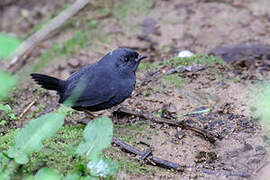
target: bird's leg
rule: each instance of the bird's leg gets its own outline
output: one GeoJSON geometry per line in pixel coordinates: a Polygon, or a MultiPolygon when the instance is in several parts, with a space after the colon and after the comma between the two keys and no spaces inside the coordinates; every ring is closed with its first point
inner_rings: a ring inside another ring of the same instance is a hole
{"type": "Polygon", "coordinates": [[[83,110],[84,114],[85,112],[85,117],[77,121],[78,123],[86,125],[92,120],[98,116],[99,115],[94,114],[87,110],[83,110]]]}
{"type": "Polygon", "coordinates": [[[91,119],[91,120],[99,116],[96,114],[94,114],[90,111],[86,110],[83,112],[85,112],[87,117],[91,119]]]}

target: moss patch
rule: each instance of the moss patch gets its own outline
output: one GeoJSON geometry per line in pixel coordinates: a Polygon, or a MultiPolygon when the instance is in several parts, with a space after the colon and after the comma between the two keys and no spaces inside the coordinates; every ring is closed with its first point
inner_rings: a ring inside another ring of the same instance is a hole
{"type": "Polygon", "coordinates": [[[18,130],[14,130],[13,128],[13,130],[9,130],[9,132],[5,135],[4,136],[0,137],[0,152],[2,152],[8,150],[18,130]]]}
{"type": "Polygon", "coordinates": [[[145,175],[145,173],[149,174],[150,173],[156,173],[156,168],[154,168],[150,166],[140,164],[139,161],[135,161],[130,159],[124,158],[120,159],[119,160],[119,164],[121,168],[122,169],[127,173],[133,175],[137,174],[141,175],[145,175]]]}
{"type": "MultiPolygon", "coordinates": [[[[87,173],[86,165],[88,161],[84,157],[76,156],[74,154],[79,143],[82,139],[83,132],[84,126],[80,125],[71,127],[67,126],[60,129],[55,137],[49,139],[44,142],[44,147],[41,151],[33,153],[30,157],[30,162],[23,166],[20,170],[23,172],[22,175],[31,174],[35,174],[40,168],[45,167],[56,169],[60,172],[65,175],[69,173],[80,171],[86,171],[83,173],[87,173]]],[[[121,167],[120,169],[132,174],[142,174],[150,172],[155,172],[154,167],[148,166],[142,166],[137,160],[133,158],[129,158],[126,153],[122,152],[119,148],[110,148],[105,151],[105,156],[108,156],[117,161],[118,161],[121,167]]],[[[138,122],[130,125],[116,125],[114,134],[121,139],[126,142],[137,146],[136,143],[136,137],[138,136],[143,137],[147,136],[143,134],[154,133],[148,127],[145,122],[138,122]]],[[[18,130],[11,130],[4,136],[0,137],[0,152],[7,151],[9,148],[18,130]]]]}
{"type": "Polygon", "coordinates": [[[145,122],[141,121],[142,122],[137,122],[133,124],[117,125],[114,126],[114,135],[121,139],[122,140],[128,143],[133,144],[136,142],[136,136],[134,135],[138,135],[141,131],[145,130],[145,129],[147,126],[145,122]]]}
{"type": "Polygon", "coordinates": [[[165,86],[167,85],[172,86],[177,88],[178,87],[183,84],[187,82],[187,80],[181,77],[177,74],[170,74],[172,75],[163,76],[161,80],[162,82],[165,86]]]}
{"type": "MultiPolygon", "coordinates": [[[[75,156],[74,155],[76,148],[82,138],[84,126],[76,126],[72,127],[62,127],[58,132],[56,136],[52,138],[45,141],[44,143],[44,147],[41,151],[33,153],[30,158],[30,162],[23,166],[22,170],[24,174],[34,174],[36,171],[45,166],[59,170],[61,173],[66,174],[73,171],[78,171],[80,167],[87,164],[87,160],[83,157],[75,156]]],[[[6,151],[10,146],[18,130],[10,130],[8,134],[0,138],[0,151],[6,151]]]]}
{"type": "MultiPolygon", "coordinates": [[[[163,170],[162,168],[141,164],[136,157],[132,156],[129,155],[121,150],[117,147],[112,147],[105,152],[106,155],[115,160],[119,163],[120,167],[120,171],[123,171],[128,174],[132,176],[143,175],[143,176],[148,175],[152,175],[158,172],[163,170]]],[[[139,139],[149,144],[150,144],[148,137],[150,135],[154,133],[154,130],[150,128],[148,124],[144,121],[140,121],[133,124],[117,125],[115,125],[115,130],[114,134],[123,141],[124,141],[134,146],[139,149],[146,149],[145,145],[141,145],[138,143],[138,139],[139,139]]]]}
{"type": "Polygon", "coordinates": [[[171,59],[167,61],[164,63],[174,67],[175,66],[184,65],[182,66],[187,66],[195,64],[209,65],[214,64],[224,64],[225,62],[219,57],[211,55],[194,55],[196,56],[188,57],[184,58],[174,57],[171,59]]]}
{"type": "Polygon", "coordinates": [[[194,55],[196,56],[188,57],[184,58],[174,57],[170,59],[159,62],[152,62],[154,63],[147,62],[143,62],[139,65],[138,69],[141,71],[152,70],[156,70],[161,68],[165,66],[170,67],[176,67],[180,65],[187,66],[195,64],[209,65],[218,64],[225,64],[225,63],[220,57],[209,55],[194,55]]]}

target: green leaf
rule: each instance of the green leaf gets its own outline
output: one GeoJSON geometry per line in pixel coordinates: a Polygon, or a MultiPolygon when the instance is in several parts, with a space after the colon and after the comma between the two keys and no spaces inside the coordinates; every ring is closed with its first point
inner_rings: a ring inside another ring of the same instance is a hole
{"type": "Polygon", "coordinates": [[[79,180],[100,180],[98,178],[90,176],[82,176],[84,177],[80,177],[79,180]]]}
{"type": "Polygon", "coordinates": [[[81,155],[86,154],[88,158],[88,159],[93,160],[98,159],[103,149],[109,147],[112,140],[113,132],[113,124],[110,118],[106,117],[102,117],[104,118],[99,118],[95,119],[90,122],[89,122],[84,131],[83,137],[84,137],[83,141],[80,143],[76,151],[76,153],[80,154],[81,155]]]}
{"type": "MultiPolygon", "coordinates": [[[[8,114],[9,118],[12,120],[16,120],[17,119],[15,115],[12,113],[11,108],[7,103],[6,105],[0,104],[0,110],[1,110],[8,114]]],[[[1,126],[1,122],[0,124],[1,126]]]]}
{"type": "Polygon", "coordinates": [[[57,170],[53,169],[51,169],[46,167],[41,169],[40,169],[36,175],[35,174],[35,179],[33,180],[61,180],[61,176],[62,177],[60,173],[57,170]]]}
{"type": "Polygon", "coordinates": [[[83,177],[82,177],[78,180],[100,180],[98,178],[90,176],[85,176],[83,177]]]}
{"type": "Polygon", "coordinates": [[[189,113],[192,114],[200,114],[207,113],[211,111],[208,107],[207,109],[196,111],[189,113]]]}
{"type": "Polygon", "coordinates": [[[110,159],[104,158],[100,158],[100,159],[92,161],[90,161],[87,165],[87,167],[91,170],[90,173],[92,176],[105,177],[112,176],[118,171],[119,167],[118,163],[110,159]]]}
{"type": "Polygon", "coordinates": [[[18,132],[14,140],[13,146],[8,150],[8,155],[10,158],[14,158],[16,162],[20,164],[24,164],[28,162],[28,155],[33,152],[36,151],[40,150],[43,146],[42,141],[55,135],[58,129],[63,125],[64,121],[64,117],[65,115],[61,113],[50,113],[33,120],[22,129],[18,132]]]}
{"type": "MultiPolygon", "coordinates": [[[[6,152],[6,151],[2,152],[0,154],[0,164],[2,164],[2,165],[9,162],[10,159],[7,157],[6,152]]],[[[4,166],[0,166],[0,173],[1,171],[3,167],[4,166]]]]}
{"type": "Polygon", "coordinates": [[[16,120],[17,119],[15,115],[13,113],[9,113],[8,115],[11,120],[16,120]]]}
{"type": "Polygon", "coordinates": [[[0,100],[8,95],[8,91],[12,89],[16,83],[16,82],[15,78],[10,75],[7,73],[0,71],[0,85],[1,83],[0,90],[0,100]]]}
{"type": "MultiPolygon", "coordinates": [[[[197,111],[192,112],[182,115],[183,116],[187,116],[197,114],[209,113],[211,111],[208,107],[207,109],[205,109],[197,111]]],[[[181,118],[181,115],[180,116],[181,118]]]]}
{"type": "Polygon", "coordinates": [[[8,156],[11,158],[15,158],[16,163],[22,164],[26,164],[29,160],[26,153],[22,150],[16,149],[15,147],[11,147],[8,151],[8,156]]]}
{"type": "Polygon", "coordinates": [[[248,101],[250,108],[253,112],[253,116],[262,124],[262,128],[263,128],[268,131],[270,128],[270,85],[268,82],[265,82],[256,84],[255,85],[252,91],[251,90],[250,98],[248,101]]]}
{"type": "Polygon", "coordinates": [[[72,173],[74,174],[69,173],[65,178],[62,179],[65,180],[99,180],[95,177],[87,176],[81,176],[80,174],[82,173],[72,173]]]}
{"type": "Polygon", "coordinates": [[[5,125],[5,124],[8,122],[4,120],[0,120],[0,127],[5,125]]]}
{"type": "Polygon", "coordinates": [[[18,39],[15,37],[10,36],[6,34],[0,33],[0,58],[6,58],[18,47],[20,43],[19,39],[18,39]]]}
{"type": "Polygon", "coordinates": [[[27,175],[22,179],[25,180],[35,180],[35,176],[31,175],[27,175]]]}
{"type": "Polygon", "coordinates": [[[11,107],[8,105],[6,105],[0,104],[0,110],[7,112],[7,113],[11,111],[11,107]]]}
{"type": "Polygon", "coordinates": [[[0,180],[5,180],[4,177],[4,173],[3,175],[0,171],[0,180]]]}
{"type": "Polygon", "coordinates": [[[89,168],[91,173],[91,176],[102,177],[112,176],[117,171],[119,167],[117,163],[109,159],[101,158],[100,157],[102,150],[110,146],[111,140],[112,142],[113,130],[113,124],[111,120],[111,119],[107,118],[98,118],[91,121],[86,127],[84,131],[84,139],[79,145],[76,151],[78,154],[82,155],[86,154],[89,160],[92,160],[88,163],[87,168],[89,168]]]}
{"type": "Polygon", "coordinates": [[[78,174],[70,174],[70,173],[62,180],[79,180],[81,176],[78,174]]]}

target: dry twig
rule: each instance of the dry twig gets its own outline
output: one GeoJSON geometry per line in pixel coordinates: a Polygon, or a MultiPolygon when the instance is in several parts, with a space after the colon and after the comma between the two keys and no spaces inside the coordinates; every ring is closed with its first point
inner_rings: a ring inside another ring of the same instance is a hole
{"type": "Polygon", "coordinates": [[[140,156],[142,160],[149,164],[154,165],[165,168],[183,172],[185,168],[191,168],[200,169],[203,173],[212,175],[221,176],[219,175],[228,176],[248,177],[249,177],[252,175],[248,172],[244,171],[231,171],[217,170],[213,170],[207,169],[203,167],[182,166],[176,163],[175,163],[165,160],[158,158],[152,155],[152,151],[150,150],[146,150],[145,152],[141,151],[126,143],[122,141],[118,138],[113,136],[112,143],[118,146],[124,150],[130,153],[136,154],[136,155],[140,156]]]}
{"type": "Polygon", "coordinates": [[[191,126],[186,124],[185,121],[178,121],[170,119],[167,119],[155,117],[154,116],[150,114],[140,113],[135,112],[125,108],[120,108],[116,111],[114,112],[118,113],[122,113],[130,115],[132,115],[143,118],[143,119],[147,119],[152,121],[156,123],[165,123],[172,126],[181,127],[181,128],[190,130],[197,133],[198,134],[202,137],[207,140],[211,143],[215,143],[216,139],[216,138],[220,138],[216,136],[206,131],[206,130],[191,126]]]}
{"type": "Polygon", "coordinates": [[[48,24],[28,38],[28,39],[21,44],[11,56],[11,61],[7,68],[7,70],[9,70],[13,72],[14,73],[20,66],[33,49],[35,47],[50,34],[50,33],[58,28],[64,23],[71,17],[84,7],[86,5],[91,1],[89,0],[77,0],[68,8],[62,12],[48,23],[48,24]]]}
{"type": "Polygon", "coordinates": [[[22,118],[25,113],[32,107],[37,100],[36,99],[32,101],[23,111],[19,116],[19,118],[22,118]]]}
{"type": "Polygon", "coordinates": [[[142,160],[147,161],[145,162],[152,165],[156,165],[164,168],[171,169],[178,171],[184,171],[184,167],[176,163],[175,163],[152,156],[152,151],[150,150],[145,151],[147,152],[143,152],[122,141],[116,137],[113,137],[112,142],[113,143],[120,147],[126,151],[130,153],[132,153],[140,156],[142,160]]]}

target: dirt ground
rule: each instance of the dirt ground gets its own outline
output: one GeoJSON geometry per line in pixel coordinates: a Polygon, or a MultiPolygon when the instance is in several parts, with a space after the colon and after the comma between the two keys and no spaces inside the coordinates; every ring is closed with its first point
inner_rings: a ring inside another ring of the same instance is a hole
{"type": "MultiPolygon", "coordinates": [[[[80,67],[98,60],[107,52],[118,47],[130,47],[150,56],[139,69],[137,75],[137,85],[133,96],[120,105],[133,111],[151,114],[159,114],[163,117],[168,116],[177,117],[200,109],[211,109],[209,113],[191,115],[177,118],[184,121],[189,125],[204,129],[220,137],[214,144],[209,142],[192,131],[161,124],[154,123],[144,119],[132,116],[114,116],[116,134],[127,137],[131,144],[142,149],[147,148],[139,144],[140,141],[147,142],[153,150],[155,156],[177,163],[186,167],[184,172],[176,172],[140,163],[139,171],[130,171],[125,167],[121,168],[117,175],[117,179],[267,179],[268,163],[267,150],[269,139],[263,133],[260,124],[252,120],[254,115],[250,110],[249,98],[255,82],[259,80],[270,79],[267,71],[259,71],[255,63],[256,57],[242,55],[239,59],[248,59],[252,66],[215,64],[209,65],[203,71],[178,73],[176,83],[169,83],[161,78],[154,78],[147,85],[142,85],[143,81],[150,77],[155,77],[154,72],[160,72],[165,65],[160,65],[150,68],[143,68],[144,64],[163,62],[177,55],[179,51],[189,50],[197,54],[207,54],[217,47],[226,45],[247,44],[266,44],[270,42],[270,0],[264,0],[168,0],[160,0],[154,1],[138,0],[132,0],[113,1],[114,8],[110,14],[101,18],[95,15],[100,7],[108,5],[101,3],[93,7],[89,5],[76,16],[67,27],[56,33],[36,48],[27,62],[28,66],[43,60],[39,57],[54,44],[58,42],[63,42],[71,37],[79,30],[83,31],[85,27],[81,19],[88,17],[95,17],[98,24],[94,29],[89,42],[82,48],[77,48],[74,52],[64,56],[54,54],[51,58],[50,62],[38,71],[60,78],[65,79],[80,67]],[[142,122],[141,128],[134,124],[142,122]]],[[[24,39],[35,26],[43,22],[55,12],[63,9],[64,5],[73,1],[64,0],[55,2],[42,1],[20,0],[16,2],[12,1],[0,4],[0,28],[4,31],[15,34],[24,39]]],[[[13,92],[12,111],[18,117],[20,121],[12,122],[2,130],[3,135],[8,128],[21,127],[31,119],[51,111],[59,107],[57,95],[52,92],[40,90],[27,75],[28,71],[27,66],[20,71],[25,75],[24,82],[20,87],[13,92]],[[34,101],[30,109],[23,114],[23,110],[34,101]]],[[[74,116],[66,118],[66,125],[75,125],[83,120],[84,113],[74,112],[74,116]]],[[[116,159],[127,156],[126,161],[137,162],[136,158],[130,156],[114,147],[115,151],[111,153],[116,159]]],[[[113,116],[110,109],[99,114],[113,116]]]]}

